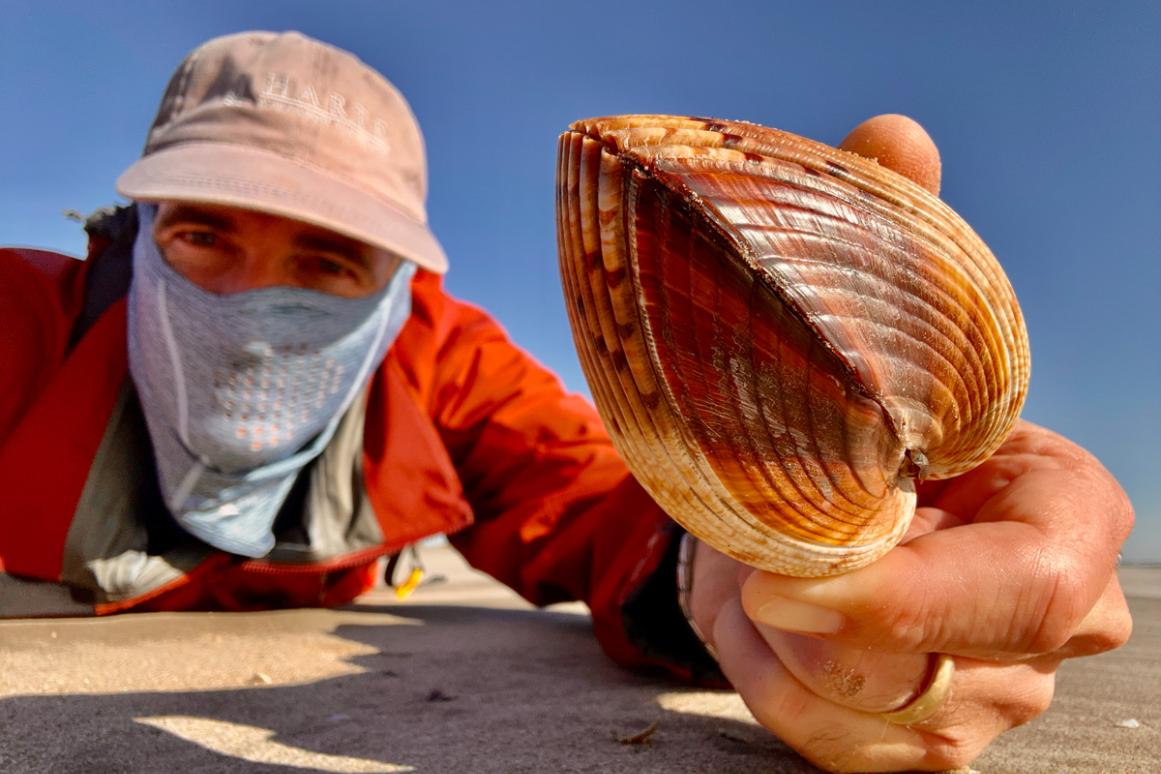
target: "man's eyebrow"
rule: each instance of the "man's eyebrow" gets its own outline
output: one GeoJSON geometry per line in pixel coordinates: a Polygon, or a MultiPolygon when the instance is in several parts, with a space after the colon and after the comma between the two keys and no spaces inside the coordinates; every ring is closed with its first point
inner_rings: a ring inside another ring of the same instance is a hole
{"type": "Polygon", "coordinates": [[[232,219],[224,215],[191,205],[177,205],[167,211],[160,219],[158,225],[165,227],[175,223],[190,223],[204,226],[226,232],[231,232],[235,230],[235,225],[232,219]]]}
{"type": "Polygon", "coordinates": [[[362,244],[356,241],[336,236],[328,236],[320,234],[301,234],[295,236],[293,240],[296,246],[304,249],[335,254],[345,258],[365,267],[370,265],[366,251],[362,244]]]}

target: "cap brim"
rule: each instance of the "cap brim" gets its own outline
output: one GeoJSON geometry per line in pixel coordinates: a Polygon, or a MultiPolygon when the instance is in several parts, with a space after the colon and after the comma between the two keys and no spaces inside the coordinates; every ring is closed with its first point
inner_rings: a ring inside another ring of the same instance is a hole
{"type": "Polygon", "coordinates": [[[445,254],[425,223],[409,216],[399,208],[326,173],[273,152],[260,149],[216,143],[185,143],[144,156],[127,169],[116,182],[117,191],[127,198],[143,201],[190,201],[232,206],[278,215],[309,223],[393,252],[433,272],[446,273],[448,264],[445,254]]]}

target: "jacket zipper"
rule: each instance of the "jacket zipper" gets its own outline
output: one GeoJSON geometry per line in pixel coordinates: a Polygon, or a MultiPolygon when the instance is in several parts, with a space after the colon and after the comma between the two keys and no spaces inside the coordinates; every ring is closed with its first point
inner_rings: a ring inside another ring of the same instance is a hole
{"type": "Polygon", "coordinates": [[[381,545],[343,556],[341,558],[322,562],[306,564],[278,564],[252,559],[242,562],[240,566],[242,570],[270,574],[320,574],[326,575],[333,572],[364,564],[392,552],[392,547],[381,545]]]}

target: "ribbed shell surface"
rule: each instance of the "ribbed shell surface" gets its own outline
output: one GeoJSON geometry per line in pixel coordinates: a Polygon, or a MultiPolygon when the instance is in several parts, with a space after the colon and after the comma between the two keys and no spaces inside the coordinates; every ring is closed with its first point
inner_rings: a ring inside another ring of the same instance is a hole
{"type": "Polygon", "coordinates": [[[982,241],[941,200],[872,161],[787,133],[747,123],[667,116],[623,116],[577,121],[559,140],[557,199],[558,235],[563,286],[577,349],[595,400],[622,456],[651,495],[690,532],[743,562],[772,571],[803,576],[831,574],[866,564],[896,544],[905,532],[915,508],[914,477],[952,477],[984,461],[1002,442],[1018,417],[1030,372],[1027,339],[1016,298],[1001,268],[982,241]]]}

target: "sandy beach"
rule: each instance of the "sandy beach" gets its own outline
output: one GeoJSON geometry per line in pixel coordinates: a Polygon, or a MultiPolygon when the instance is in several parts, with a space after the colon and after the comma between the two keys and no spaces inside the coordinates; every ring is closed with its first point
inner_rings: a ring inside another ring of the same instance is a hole
{"type": "MultiPolygon", "coordinates": [[[[453,551],[443,546],[423,553],[430,570],[446,580],[424,586],[403,603],[383,589],[342,610],[299,610],[252,614],[150,614],[101,619],[64,619],[0,622],[0,772],[457,772],[809,772],[816,771],[751,721],[742,703],[730,692],[708,692],[628,673],[605,659],[592,636],[584,607],[569,604],[537,612],[493,581],[467,568],[453,551]]],[[[1161,568],[1129,568],[1120,574],[1135,615],[1135,635],[1120,651],[1066,664],[1059,674],[1056,700],[1047,715],[997,741],[972,767],[982,774],[1033,772],[1161,772],[1161,568]]]]}

